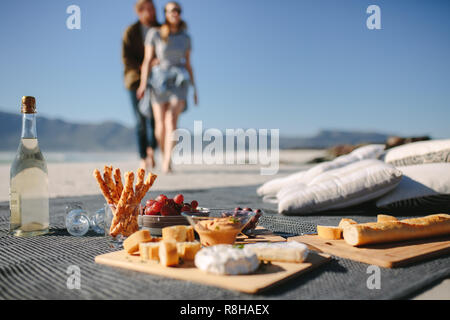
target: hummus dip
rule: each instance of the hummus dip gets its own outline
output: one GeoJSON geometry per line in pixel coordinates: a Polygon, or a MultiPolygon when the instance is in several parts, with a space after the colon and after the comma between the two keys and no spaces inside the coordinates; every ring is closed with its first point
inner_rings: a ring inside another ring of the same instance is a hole
{"type": "Polygon", "coordinates": [[[233,217],[225,217],[223,218],[216,218],[212,220],[206,220],[198,222],[195,226],[195,231],[200,235],[200,241],[203,246],[210,246],[220,244],[234,244],[237,235],[241,229],[241,224],[239,220],[233,217]]]}

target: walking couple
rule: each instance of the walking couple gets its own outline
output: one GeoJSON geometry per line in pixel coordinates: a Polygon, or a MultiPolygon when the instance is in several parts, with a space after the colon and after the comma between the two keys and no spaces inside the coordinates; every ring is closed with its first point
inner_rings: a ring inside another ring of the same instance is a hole
{"type": "Polygon", "coordinates": [[[141,167],[149,169],[155,167],[154,151],[159,144],[162,155],[162,171],[168,173],[172,171],[171,162],[172,149],[176,145],[171,136],[176,129],[179,115],[185,110],[188,90],[190,83],[194,89],[194,104],[198,104],[197,92],[190,60],[191,40],[187,32],[187,25],[181,18],[182,9],[177,2],[168,2],[164,7],[165,21],[161,26],[157,20],[156,11],[152,0],[137,0],[135,10],[139,20],[134,24],[128,27],[123,36],[122,57],[125,68],[124,73],[125,84],[129,92],[137,124],[138,147],[141,160],[141,167]]]}

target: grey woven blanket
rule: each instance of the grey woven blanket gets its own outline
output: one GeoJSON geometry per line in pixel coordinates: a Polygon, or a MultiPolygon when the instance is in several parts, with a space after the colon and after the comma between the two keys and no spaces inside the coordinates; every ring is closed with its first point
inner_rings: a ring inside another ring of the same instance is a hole
{"type": "MultiPolygon", "coordinates": [[[[211,300],[230,299],[283,299],[287,300],[306,299],[386,299],[407,298],[439,280],[450,276],[450,255],[395,269],[381,269],[380,289],[369,289],[366,282],[370,276],[367,272],[368,265],[341,258],[335,257],[329,263],[260,294],[251,295],[204,285],[94,264],[95,256],[115,250],[104,237],[98,236],[91,231],[85,237],[74,237],[69,235],[64,227],[64,209],[67,203],[73,201],[81,201],[88,210],[95,210],[103,206],[104,201],[101,196],[50,199],[51,219],[51,234],[32,238],[18,238],[7,235],[9,208],[6,202],[0,204],[0,299],[160,299],[164,300],[177,299],[211,300]],[[80,280],[78,289],[70,280],[75,271],[79,270],[80,280]]],[[[265,213],[260,223],[265,227],[285,237],[294,236],[304,232],[314,231],[317,224],[326,224],[337,225],[343,214],[360,222],[373,221],[374,217],[370,210],[331,213],[327,215],[296,217],[287,217],[276,214],[274,205],[263,203],[255,194],[256,186],[187,191],[183,192],[187,200],[197,199],[201,206],[222,210],[222,208],[231,209],[237,206],[247,206],[264,209],[265,213]]],[[[167,191],[169,197],[175,194],[167,191]]],[[[151,194],[152,199],[157,194],[151,194]]]]}

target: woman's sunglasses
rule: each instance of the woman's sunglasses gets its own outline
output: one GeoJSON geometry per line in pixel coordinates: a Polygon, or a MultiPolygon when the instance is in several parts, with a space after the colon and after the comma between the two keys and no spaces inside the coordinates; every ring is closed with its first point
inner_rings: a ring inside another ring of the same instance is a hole
{"type": "MultiPolygon", "coordinates": [[[[181,8],[174,8],[169,11],[171,13],[175,12],[179,14],[181,14],[182,11],[181,8]]],[[[166,11],[167,13],[167,10],[166,11]]]]}

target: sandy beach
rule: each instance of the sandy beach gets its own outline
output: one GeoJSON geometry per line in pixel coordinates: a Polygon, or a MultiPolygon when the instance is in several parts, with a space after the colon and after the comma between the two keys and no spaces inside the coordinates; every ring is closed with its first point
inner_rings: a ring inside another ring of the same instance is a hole
{"type": "MultiPolygon", "coordinates": [[[[161,174],[161,169],[157,166],[153,172],[158,174],[158,179],[151,191],[166,190],[172,191],[181,190],[204,189],[208,188],[253,185],[261,184],[270,179],[305,169],[309,167],[306,163],[314,158],[325,155],[325,150],[285,150],[280,152],[280,161],[279,170],[276,175],[260,175],[260,165],[183,165],[175,166],[173,173],[168,175],[161,174]]],[[[139,165],[138,159],[132,154],[127,157],[122,154],[108,154],[95,157],[95,161],[60,162],[48,162],[49,188],[50,198],[72,196],[82,196],[99,194],[99,188],[92,174],[94,169],[103,169],[104,165],[110,165],[121,169],[122,173],[129,170],[135,171],[139,165]]],[[[0,186],[0,201],[9,201],[9,186],[10,164],[5,161],[0,166],[0,178],[2,182],[0,186]]],[[[54,160],[53,154],[48,157],[54,160]]]]}

